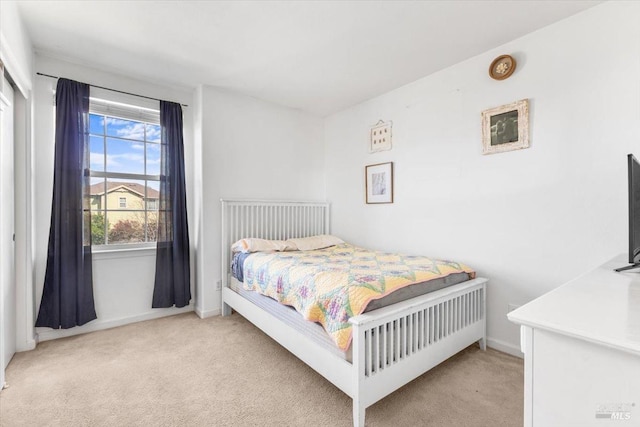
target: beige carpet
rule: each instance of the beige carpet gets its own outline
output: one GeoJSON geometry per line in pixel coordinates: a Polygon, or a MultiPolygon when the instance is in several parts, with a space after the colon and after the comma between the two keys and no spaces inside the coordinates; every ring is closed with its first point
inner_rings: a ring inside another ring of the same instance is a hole
{"type": "MultiPolygon", "coordinates": [[[[79,336],[41,343],[35,350],[15,355],[7,370],[8,388],[0,392],[0,426],[351,426],[351,400],[322,377],[237,314],[227,318],[217,317],[201,320],[193,312],[79,336]]],[[[484,352],[472,346],[367,409],[366,426],[522,426],[523,363],[520,359],[492,350],[484,352]]]]}

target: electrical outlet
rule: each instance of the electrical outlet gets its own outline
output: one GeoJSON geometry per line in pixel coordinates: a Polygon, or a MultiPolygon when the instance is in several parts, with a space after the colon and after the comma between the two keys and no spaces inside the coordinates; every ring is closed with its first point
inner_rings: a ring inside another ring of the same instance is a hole
{"type": "Polygon", "coordinates": [[[215,289],[217,290],[221,290],[222,282],[223,281],[219,280],[216,283],[216,287],[215,289]]]}
{"type": "Polygon", "coordinates": [[[508,305],[508,312],[510,312],[520,307],[520,305],[515,304],[511,303],[509,304],[508,305]]]}

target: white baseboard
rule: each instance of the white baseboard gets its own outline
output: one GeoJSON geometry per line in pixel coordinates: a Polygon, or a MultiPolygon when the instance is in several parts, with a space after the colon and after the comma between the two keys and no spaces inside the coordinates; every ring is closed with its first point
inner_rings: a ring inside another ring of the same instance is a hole
{"type": "Polygon", "coordinates": [[[515,356],[520,358],[524,358],[524,354],[520,351],[520,347],[505,342],[500,340],[488,337],[487,340],[487,346],[496,350],[515,356]]]}
{"type": "Polygon", "coordinates": [[[202,310],[196,306],[195,311],[198,316],[203,319],[209,317],[217,316],[221,314],[221,310],[220,308],[211,310],[202,310]]]}
{"type": "Polygon", "coordinates": [[[17,345],[16,348],[16,352],[30,351],[36,348],[37,341],[35,335],[33,338],[29,339],[28,338],[24,344],[25,345],[17,345]]]}
{"type": "Polygon", "coordinates": [[[97,331],[103,330],[138,322],[148,320],[194,311],[194,307],[192,304],[181,308],[177,308],[155,309],[146,313],[114,319],[106,320],[102,320],[98,319],[85,325],[68,329],[64,329],[36,328],[36,341],[40,342],[97,331]]]}

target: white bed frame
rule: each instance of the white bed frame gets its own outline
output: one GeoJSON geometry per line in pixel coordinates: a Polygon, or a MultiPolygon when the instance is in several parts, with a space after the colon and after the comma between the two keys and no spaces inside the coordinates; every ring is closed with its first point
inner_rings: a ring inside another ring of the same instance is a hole
{"type": "Polygon", "coordinates": [[[240,200],[222,200],[222,269],[223,273],[222,314],[229,315],[233,309],[254,324],[353,399],[353,423],[355,427],[364,427],[365,409],[476,341],[484,351],[486,340],[485,300],[487,279],[478,278],[350,318],[353,328],[352,359],[351,363],[330,352],[294,328],[253,304],[230,288],[230,248],[233,242],[246,237],[277,239],[304,237],[319,234],[329,234],[329,203],[240,200]]]}

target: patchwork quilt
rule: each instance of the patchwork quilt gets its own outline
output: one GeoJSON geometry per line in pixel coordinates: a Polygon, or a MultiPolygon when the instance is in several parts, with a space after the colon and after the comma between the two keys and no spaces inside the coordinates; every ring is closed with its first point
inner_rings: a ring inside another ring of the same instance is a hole
{"type": "Polygon", "coordinates": [[[270,253],[254,253],[244,261],[244,288],[270,297],[282,303],[293,307],[308,320],[320,323],[341,350],[346,351],[351,343],[352,333],[349,318],[361,314],[370,301],[381,298],[396,290],[414,284],[447,276],[454,273],[467,272],[473,279],[476,273],[465,265],[451,261],[437,260],[421,256],[411,256],[373,251],[346,244],[342,244],[319,250],[270,253]]]}

